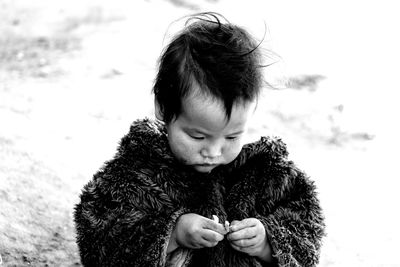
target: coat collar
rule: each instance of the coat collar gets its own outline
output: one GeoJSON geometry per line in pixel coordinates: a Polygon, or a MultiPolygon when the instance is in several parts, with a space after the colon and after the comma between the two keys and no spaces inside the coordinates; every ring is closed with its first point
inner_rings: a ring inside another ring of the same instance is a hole
{"type": "MultiPolygon", "coordinates": [[[[164,123],[158,120],[147,118],[135,121],[132,125],[130,133],[136,140],[142,140],[141,144],[148,147],[148,151],[154,155],[171,164],[176,165],[181,165],[174,157],[169,147],[166,128],[164,123]]],[[[264,161],[273,161],[283,159],[288,157],[288,153],[285,145],[280,138],[274,137],[261,137],[260,140],[255,142],[244,145],[241,151],[235,160],[229,164],[215,169],[216,173],[221,169],[228,169],[230,170],[242,167],[247,162],[254,159],[255,160],[260,159],[264,161]]],[[[185,170],[185,166],[182,166],[185,170]]]]}

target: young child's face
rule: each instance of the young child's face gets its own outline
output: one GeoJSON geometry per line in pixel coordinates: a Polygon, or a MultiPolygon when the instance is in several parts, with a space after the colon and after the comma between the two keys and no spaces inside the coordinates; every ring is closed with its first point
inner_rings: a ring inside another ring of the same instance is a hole
{"type": "Polygon", "coordinates": [[[171,150],[177,159],[186,165],[192,166],[197,172],[207,173],[220,165],[228,164],[236,158],[241,150],[243,145],[243,138],[246,133],[248,120],[253,113],[255,108],[255,102],[234,105],[232,109],[231,118],[227,121],[225,111],[222,102],[211,97],[197,94],[186,97],[182,105],[183,110],[177,119],[167,124],[167,130],[169,143],[171,150]]]}

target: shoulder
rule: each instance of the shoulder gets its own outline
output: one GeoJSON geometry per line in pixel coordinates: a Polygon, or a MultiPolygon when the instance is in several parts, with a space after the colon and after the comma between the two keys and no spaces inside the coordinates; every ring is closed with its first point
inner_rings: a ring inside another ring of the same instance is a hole
{"type": "Polygon", "coordinates": [[[140,154],[149,152],[150,154],[154,150],[158,150],[161,154],[166,146],[166,132],[163,123],[149,118],[144,118],[146,119],[137,120],[132,123],[130,127],[129,131],[121,140],[118,149],[118,155],[135,152],[140,154]]]}
{"type": "Polygon", "coordinates": [[[164,127],[164,123],[161,122],[161,121],[148,118],[143,118],[145,119],[140,119],[135,121],[131,124],[130,131],[130,133],[133,133],[143,135],[160,135],[164,133],[165,132],[164,127]]]}
{"type": "Polygon", "coordinates": [[[164,159],[168,158],[167,140],[163,125],[160,122],[145,118],[147,119],[137,120],[131,124],[129,131],[120,141],[116,153],[112,159],[105,162],[103,166],[98,173],[98,177],[107,177],[107,179],[111,179],[122,180],[126,179],[131,180],[135,177],[137,177],[136,172],[142,172],[147,173],[159,164],[164,159]]]}
{"type": "Polygon", "coordinates": [[[113,158],[105,162],[101,168],[97,172],[94,176],[92,187],[93,185],[106,191],[115,190],[117,188],[127,188],[139,184],[144,183],[153,176],[153,172],[165,156],[166,144],[163,140],[166,140],[162,123],[148,118],[134,121],[131,125],[129,131],[120,141],[116,153],[113,158]]]}
{"type": "Polygon", "coordinates": [[[245,151],[247,148],[252,155],[252,163],[249,162],[249,166],[254,168],[260,176],[258,178],[262,181],[266,181],[270,186],[272,185],[281,184],[283,191],[284,188],[299,191],[311,191],[315,190],[314,181],[289,158],[289,153],[286,144],[278,137],[263,137],[258,141],[244,147],[245,151]]]}
{"type": "Polygon", "coordinates": [[[146,143],[146,141],[154,141],[152,140],[160,138],[166,134],[164,128],[164,124],[156,120],[145,118],[146,119],[135,120],[131,125],[128,133],[123,137],[121,141],[121,146],[124,142],[137,141],[135,142],[141,141],[141,143],[146,143]]]}
{"type": "Polygon", "coordinates": [[[235,165],[242,165],[250,161],[261,161],[272,164],[272,163],[277,162],[284,160],[287,160],[288,156],[287,145],[278,137],[261,137],[259,141],[247,144],[243,146],[242,150],[235,161],[236,161],[235,165]]]}
{"type": "Polygon", "coordinates": [[[289,159],[289,155],[286,144],[278,137],[261,137],[258,141],[251,143],[245,145],[239,155],[234,162],[234,168],[238,170],[241,173],[247,174],[254,178],[261,183],[267,182],[267,184],[279,184],[287,186],[299,179],[303,179],[304,173],[289,159]]]}
{"type": "Polygon", "coordinates": [[[287,158],[288,154],[287,148],[286,144],[282,141],[282,139],[278,137],[260,137],[262,138],[258,141],[248,145],[249,147],[252,146],[251,150],[255,153],[257,154],[268,155],[272,157],[285,158],[287,158]]]}

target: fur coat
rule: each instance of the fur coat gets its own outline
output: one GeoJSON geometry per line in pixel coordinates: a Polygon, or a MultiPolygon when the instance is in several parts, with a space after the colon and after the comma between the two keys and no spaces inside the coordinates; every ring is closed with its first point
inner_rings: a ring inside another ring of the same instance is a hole
{"type": "Polygon", "coordinates": [[[172,156],[163,124],[149,119],[133,122],[128,134],[122,139],[115,157],[104,165],[84,188],[79,202],[76,206],[74,216],[81,259],[83,266],[143,266],[147,267],[166,266],[200,266],[204,267],[245,266],[317,266],[322,238],[324,234],[324,220],[317,196],[314,183],[287,158],[288,154],[285,146],[280,140],[264,137],[257,142],[245,145],[236,159],[228,165],[218,167],[209,174],[199,173],[181,164],[172,156]],[[233,250],[225,239],[212,248],[194,249],[180,248],[167,255],[166,251],[170,235],[179,216],[186,213],[196,213],[212,219],[212,215],[217,215],[221,221],[240,220],[251,217],[258,218],[265,226],[267,237],[272,249],[274,261],[271,265],[263,265],[255,258],[233,250]]]}

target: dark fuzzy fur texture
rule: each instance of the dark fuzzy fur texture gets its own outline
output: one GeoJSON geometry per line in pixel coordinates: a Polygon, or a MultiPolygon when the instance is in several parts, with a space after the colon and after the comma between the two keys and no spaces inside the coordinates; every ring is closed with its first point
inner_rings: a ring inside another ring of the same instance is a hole
{"type": "Polygon", "coordinates": [[[245,145],[237,158],[228,165],[217,168],[209,174],[201,174],[177,162],[170,152],[163,124],[146,119],[133,122],[129,133],[122,139],[116,155],[113,159],[105,163],[103,167],[83,189],[80,202],[75,209],[75,220],[77,232],[77,242],[80,250],[81,260],[85,266],[142,266],[146,267],[165,266],[263,266],[255,258],[233,250],[225,239],[215,247],[194,250],[179,248],[170,255],[166,254],[169,238],[178,217],[182,214],[192,212],[211,218],[214,213],[223,221],[240,220],[251,217],[258,218],[264,225],[273,251],[274,263],[267,266],[317,266],[321,242],[324,232],[324,220],[317,196],[314,183],[287,158],[286,146],[278,139],[264,138],[257,142],[245,145]]]}

